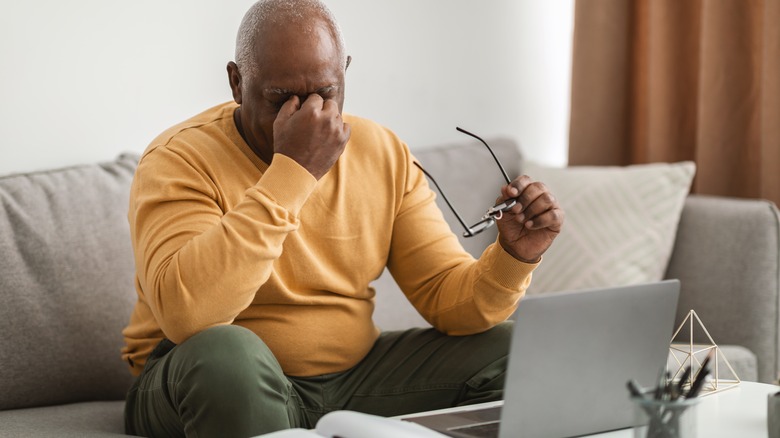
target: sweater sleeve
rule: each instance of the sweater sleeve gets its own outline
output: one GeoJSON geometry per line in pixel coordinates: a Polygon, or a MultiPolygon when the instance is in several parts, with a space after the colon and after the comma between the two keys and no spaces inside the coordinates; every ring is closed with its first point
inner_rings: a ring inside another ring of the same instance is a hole
{"type": "Polygon", "coordinates": [[[316,179],[294,161],[285,156],[277,154],[268,168],[256,184],[247,189],[241,202],[225,214],[219,204],[219,194],[216,186],[203,171],[180,155],[166,148],[159,148],[143,157],[139,164],[131,191],[130,223],[139,283],[144,297],[165,335],[176,344],[209,327],[231,323],[239,313],[250,305],[258,289],[271,275],[274,261],[280,256],[285,238],[299,227],[297,215],[316,185],[316,179]]]}
{"type": "Polygon", "coordinates": [[[414,159],[409,153],[406,170],[406,184],[400,209],[396,218],[388,267],[396,281],[419,313],[438,330],[451,335],[466,335],[485,331],[511,316],[530,283],[533,270],[538,265],[524,263],[513,258],[496,242],[490,245],[477,261],[465,251],[445,220],[435,201],[435,195],[430,189],[424,175],[413,163],[414,159]]]}

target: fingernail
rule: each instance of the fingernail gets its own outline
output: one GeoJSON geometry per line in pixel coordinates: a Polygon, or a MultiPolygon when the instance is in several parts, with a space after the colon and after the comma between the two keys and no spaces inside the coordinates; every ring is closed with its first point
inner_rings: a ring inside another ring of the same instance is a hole
{"type": "Polygon", "coordinates": [[[510,186],[509,192],[511,195],[516,196],[519,194],[518,189],[516,187],[512,186],[511,188],[510,186]]]}
{"type": "Polygon", "coordinates": [[[526,228],[532,228],[533,224],[533,221],[530,221],[530,220],[525,223],[526,228]]]}

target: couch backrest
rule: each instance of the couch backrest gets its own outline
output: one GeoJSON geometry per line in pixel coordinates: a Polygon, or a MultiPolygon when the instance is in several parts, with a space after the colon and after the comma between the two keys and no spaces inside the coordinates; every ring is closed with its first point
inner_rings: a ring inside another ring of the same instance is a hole
{"type": "Polygon", "coordinates": [[[129,189],[138,156],[125,155],[110,163],[73,167],[57,170],[0,177],[0,297],[0,410],[92,400],[122,400],[132,378],[119,356],[123,343],[121,331],[126,324],[135,299],[133,280],[134,266],[127,219],[129,189]]]}
{"type": "MultiPolygon", "coordinates": [[[[459,213],[469,226],[478,221],[488,208],[492,206],[500,194],[500,187],[506,184],[496,164],[487,149],[478,141],[442,145],[426,149],[414,150],[413,153],[420,163],[436,180],[459,213]]],[[[377,291],[374,321],[380,328],[387,330],[402,329],[412,327],[422,327],[428,325],[410,304],[398,287],[386,269],[380,278],[372,284],[377,291]]],[[[487,246],[497,238],[497,230],[495,226],[474,237],[466,238],[462,236],[464,230],[442,198],[438,196],[436,201],[449,225],[459,238],[465,249],[475,257],[479,257],[487,246]]],[[[521,153],[517,143],[510,139],[500,138],[487,140],[511,178],[519,176],[521,172],[521,153]]],[[[431,188],[435,191],[434,185],[430,183],[431,188]]]]}
{"type": "MultiPolygon", "coordinates": [[[[436,147],[412,151],[420,163],[434,178],[469,227],[480,219],[489,207],[493,206],[500,193],[500,187],[506,184],[497,165],[487,149],[477,141],[447,144],[436,147]]],[[[439,195],[436,200],[452,230],[458,235],[465,249],[476,257],[480,256],[486,247],[497,238],[497,230],[495,226],[476,236],[468,238],[462,236],[464,229],[444,201],[443,197],[439,195]]],[[[488,142],[505,169],[510,179],[520,176],[521,156],[519,147],[513,140],[506,138],[488,139],[488,142]]],[[[435,186],[430,182],[432,189],[436,191],[435,186]]]]}

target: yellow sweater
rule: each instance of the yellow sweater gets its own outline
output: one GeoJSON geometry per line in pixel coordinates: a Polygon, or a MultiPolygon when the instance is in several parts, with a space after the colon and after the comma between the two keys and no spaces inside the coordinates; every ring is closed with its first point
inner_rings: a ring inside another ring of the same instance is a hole
{"type": "Polygon", "coordinates": [[[209,327],[234,323],[252,330],[270,347],[287,375],[308,376],[344,371],[362,360],[380,333],[372,321],[375,291],[368,286],[387,266],[406,295],[427,321],[446,334],[461,335],[481,332],[506,319],[513,311],[529,283],[534,266],[519,262],[493,243],[477,261],[462,249],[434,202],[434,195],[406,146],[393,133],[368,120],[345,115],[353,134],[337,163],[319,182],[291,158],[276,153],[269,167],[256,156],[238,133],[232,115],[237,105],[226,102],[162,133],[142,155],[131,190],[129,215],[132,243],[135,251],[137,302],[124,333],[126,344],[121,353],[138,375],[152,349],[165,336],[176,344],[209,327]]]}

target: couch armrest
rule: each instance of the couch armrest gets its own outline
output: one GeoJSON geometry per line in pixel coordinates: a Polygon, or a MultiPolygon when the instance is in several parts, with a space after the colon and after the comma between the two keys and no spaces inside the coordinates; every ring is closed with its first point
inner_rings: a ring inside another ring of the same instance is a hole
{"type": "Polygon", "coordinates": [[[666,277],[681,279],[681,293],[677,318],[678,325],[691,309],[695,310],[717,344],[734,344],[746,347],[756,354],[758,361],[758,379],[762,382],[771,382],[778,378],[780,354],[780,224],[777,208],[769,201],[690,195],[685,203],[666,277]]]}

